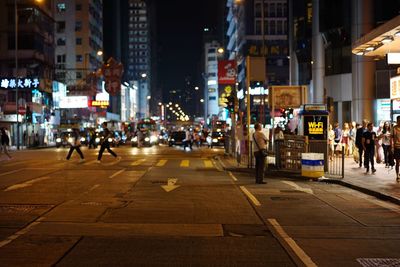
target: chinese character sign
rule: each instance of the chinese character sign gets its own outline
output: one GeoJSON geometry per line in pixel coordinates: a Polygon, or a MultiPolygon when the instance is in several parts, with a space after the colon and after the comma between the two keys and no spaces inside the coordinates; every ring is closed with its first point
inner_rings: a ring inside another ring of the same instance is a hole
{"type": "Polygon", "coordinates": [[[218,61],[218,84],[235,84],[236,82],[236,71],[237,73],[236,66],[236,62],[233,60],[221,60],[223,61],[218,61]]]}
{"type": "Polygon", "coordinates": [[[113,96],[115,96],[121,89],[121,80],[123,72],[123,65],[115,60],[115,59],[111,57],[102,67],[102,73],[104,77],[105,81],[105,88],[108,93],[113,96]]]}
{"type": "Polygon", "coordinates": [[[14,78],[0,78],[0,88],[5,89],[14,89],[18,87],[20,89],[35,89],[39,88],[39,86],[40,82],[38,78],[22,78],[18,79],[14,78]]]}

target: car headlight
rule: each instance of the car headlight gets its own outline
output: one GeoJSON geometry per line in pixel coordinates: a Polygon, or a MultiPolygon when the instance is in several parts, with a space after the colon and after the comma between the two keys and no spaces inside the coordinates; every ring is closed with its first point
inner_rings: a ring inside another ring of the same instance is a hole
{"type": "Polygon", "coordinates": [[[217,143],[218,141],[219,140],[215,138],[213,139],[212,140],[213,143],[217,143]]]}
{"type": "Polygon", "coordinates": [[[112,142],[113,141],[112,138],[108,138],[107,140],[108,142],[112,142]]]}
{"type": "Polygon", "coordinates": [[[137,137],[133,137],[131,140],[131,142],[137,142],[137,137]]]}
{"type": "Polygon", "coordinates": [[[98,143],[100,142],[100,138],[96,137],[98,138],[95,138],[95,142],[98,143]]]}
{"type": "Polygon", "coordinates": [[[57,143],[61,142],[61,138],[56,138],[56,142],[59,142],[57,143]]]}
{"type": "Polygon", "coordinates": [[[172,138],[171,141],[174,142],[175,142],[175,139],[172,138]]]}
{"type": "Polygon", "coordinates": [[[147,142],[151,141],[150,140],[149,136],[148,138],[147,136],[144,140],[147,142]]]}
{"type": "Polygon", "coordinates": [[[73,138],[69,137],[71,138],[68,138],[68,142],[71,143],[73,142],[73,138]]]}
{"type": "Polygon", "coordinates": [[[165,138],[162,136],[157,137],[161,140],[165,138]]]}
{"type": "Polygon", "coordinates": [[[84,142],[86,139],[83,137],[81,137],[80,140],[82,142],[84,142]]]}
{"type": "Polygon", "coordinates": [[[155,136],[151,136],[150,138],[150,142],[153,143],[157,141],[157,137],[155,136]]]}

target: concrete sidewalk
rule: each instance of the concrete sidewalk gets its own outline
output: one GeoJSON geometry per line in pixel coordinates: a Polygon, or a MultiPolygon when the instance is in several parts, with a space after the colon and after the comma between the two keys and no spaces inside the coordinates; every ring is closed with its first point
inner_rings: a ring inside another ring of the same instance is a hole
{"type": "MultiPolygon", "coordinates": [[[[396,177],[395,168],[385,168],[385,164],[374,164],[377,172],[373,174],[366,174],[364,168],[359,168],[358,163],[354,162],[353,157],[345,158],[344,178],[327,178],[318,180],[321,182],[333,183],[348,187],[353,189],[376,197],[380,199],[392,202],[396,204],[400,205],[400,182],[396,182],[396,177]]],[[[244,172],[254,172],[254,169],[248,169],[247,165],[238,164],[234,158],[225,155],[218,158],[225,170],[244,172]]],[[[309,179],[303,177],[299,174],[287,173],[276,171],[269,173],[266,169],[266,177],[287,177],[301,179],[309,179]]]]}

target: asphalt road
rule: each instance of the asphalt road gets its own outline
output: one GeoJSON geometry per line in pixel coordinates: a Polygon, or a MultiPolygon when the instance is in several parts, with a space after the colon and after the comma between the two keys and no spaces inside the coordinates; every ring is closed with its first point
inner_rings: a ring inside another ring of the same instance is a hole
{"type": "Polygon", "coordinates": [[[64,159],[68,149],[47,149],[15,152],[13,160],[7,161],[0,157],[0,266],[223,266],[381,266],[385,263],[389,266],[400,266],[400,207],[393,204],[387,203],[337,185],[275,177],[267,180],[266,185],[255,185],[252,173],[224,171],[216,156],[223,156],[223,149],[195,148],[191,151],[162,146],[150,148],[140,148],[122,147],[113,149],[123,160],[117,161],[105,152],[101,165],[96,162],[97,150],[83,150],[87,161],[80,163],[76,153],[68,163],[64,159]]]}

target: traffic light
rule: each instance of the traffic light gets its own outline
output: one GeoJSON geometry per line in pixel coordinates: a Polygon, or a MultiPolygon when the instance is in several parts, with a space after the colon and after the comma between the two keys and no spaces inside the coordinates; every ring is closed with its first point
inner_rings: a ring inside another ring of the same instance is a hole
{"type": "Polygon", "coordinates": [[[32,123],[32,113],[29,106],[27,106],[26,111],[26,122],[28,123],[32,123]]]}
{"type": "Polygon", "coordinates": [[[226,97],[226,101],[225,102],[226,106],[225,108],[231,113],[235,112],[234,111],[235,104],[235,100],[233,95],[230,95],[226,97]]]}

